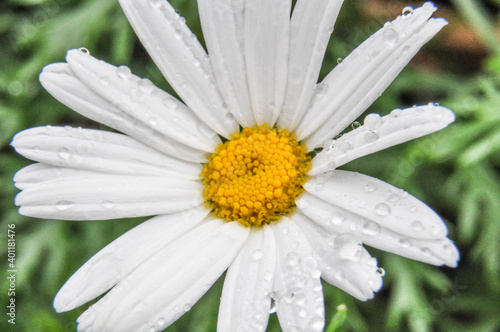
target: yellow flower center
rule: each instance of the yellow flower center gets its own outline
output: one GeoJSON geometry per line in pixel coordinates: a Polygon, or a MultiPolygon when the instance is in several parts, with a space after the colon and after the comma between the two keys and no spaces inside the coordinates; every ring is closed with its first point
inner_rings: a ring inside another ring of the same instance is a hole
{"type": "Polygon", "coordinates": [[[287,131],[276,128],[269,129],[265,126],[256,126],[252,128],[245,128],[240,132],[234,134],[230,140],[220,144],[214,153],[209,157],[209,161],[204,167],[202,175],[202,181],[205,186],[203,195],[206,201],[207,208],[211,209],[216,217],[230,221],[238,221],[247,226],[258,226],[278,220],[283,215],[290,213],[295,205],[294,200],[303,190],[302,186],[306,178],[306,174],[310,166],[311,159],[304,146],[298,143],[294,136],[287,131]]]}

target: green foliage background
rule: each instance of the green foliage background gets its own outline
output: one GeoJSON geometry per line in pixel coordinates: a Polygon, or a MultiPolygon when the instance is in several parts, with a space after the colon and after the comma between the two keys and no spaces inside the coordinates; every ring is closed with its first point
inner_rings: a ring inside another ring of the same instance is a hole
{"type": "MultiPolygon", "coordinates": [[[[500,185],[500,67],[499,18],[500,0],[454,0],[435,2],[440,8],[436,16],[445,16],[451,23],[426,46],[368,112],[386,114],[393,109],[435,101],[455,111],[458,120],[448,128],[430,136],[351,162],[346,168],[378,177],[410,192],[434,208],[446,221],[462,256],[458,269],[430,266],[368,248],[387,272],[382,289],[372,301],[360,302],[330,285],[324,285],[328,321],[334,317],[327,331],[500,331],[500,185]]],[[[142,220],[71,222],[33,219],[18,215],[14,202],[17,191],[12,182],[14,172],[31,163],[16,154],[8,144],[15,133],[30,127],[48,124],[103,128],[66,108],[43,90],[37,79],[43,65],[64,61],[66,50],[85,46],[95,56],[116,65],[128,64],[137,75],[150,78],[155,84],[173,93],[138,41],[115,0],[9,0],[0,2],[0,259],[2,268],[0,284],[2,311],[0,331],[71,331],[76,329],[76,318],[85,310],[85,306],[64,314],[56,314],[52,307],[53,296],[71,274],[98,250],[142,220]],[[7,324],[7,224],[15,224],[17,257],[16,304],[16,325],[7,324]]],[[[406,5],[421,6],[422,2],[395,0],[346,1],[326,55],[322,77],[336,65],[337,58],[344,57],[386,21],[394,18],[406,5]]],[[[215,331],[222,277],[194,308],[166,331],[215,331]]],[[[171,0],[192,29],[203,40],[195,0],[171,0]]],[[[267,331],[280,331],[276,316],[272,315],[267,331]]]]}

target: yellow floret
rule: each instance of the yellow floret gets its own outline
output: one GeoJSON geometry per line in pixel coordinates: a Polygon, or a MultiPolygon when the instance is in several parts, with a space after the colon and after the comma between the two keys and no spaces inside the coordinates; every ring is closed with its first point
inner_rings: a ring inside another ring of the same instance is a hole
{"type": "Polygon", "coordinates": [[[238,221],[246,226],[258,226],[278,220],[284,215],[290,213],[295,205],[294,200],[304,190],[302,186],[306,179],[306,174],[310,167],[311,159],[304,146],[298,143],[294,136],[289,134],[288,130],[281,130],[277,128],[269,129],[264,125],[251,128],[244,128],[241,132],[234,134],[230,140],[220,144],[203,169],[202,181],[205,186],[203,194],[208,208],[211,208],[215,216],[229,221],[238,221]]]}

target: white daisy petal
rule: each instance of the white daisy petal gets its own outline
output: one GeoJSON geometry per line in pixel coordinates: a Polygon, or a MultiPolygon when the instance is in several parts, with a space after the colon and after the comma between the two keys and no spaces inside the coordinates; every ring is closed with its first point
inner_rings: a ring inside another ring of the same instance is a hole
{"type": "MultiPolygon", "coordinates": [[[[388,227],[383,223],[379,223],[362,216],[356,211],[351,212],[338,206],[326,202],[308,193],[304,193],[296,202],[297,206],[305,215],[323,228],[328,231],[328,234],[335,236],[338,234],[351,234],[365,244],[384,251],[391,252],[409,258],[421,261],[435,265],[441,265],[445,264],[452,267],[455,267],[459,258],[458,251],[452,242],[448,238],[428,239],[415,238],[411,234],[402,234],[388,227]]],[[[389,205],[395,204],[402,198],[395,194],[389,200],[389,205]]],[[[424,225],[414,220],[412,226],[418,231],[424,225]]],[[[443,232],[439,225],[433,229],[431,225],[431,232],[443,232]]],[[[401,220],[402,224],[406,220],[401,220]]],[[[373,188],[370,184],[369,188],[373,188]]]]}
{"type": "Polygon", "coordinates": [[[64,285],[55,297],[54,307],[58,313],[71,310],[95,298],[108,290],[128,275],[138,266],[197,225],[206,217],[209,212],[205,207],[199,207],[177,213],[157,216],[137,226],[121,236],[101,250],[85,263],[64,285]]]}
{"type": "Polygon", "coordinates": [[[274,274],[276,267],[276,245],[274,235],[270,227],[264,224],[262,228],[251,230],[249,238],[236,258],[229,268],[225,278],[218,318],[217,331],[235,331],[239,330],[250,331],[265,331],[268,323],[274,274]]]}
{"type": "MultiPolygon", "coordinates": [[[[299,212],[293,215],[293,219],[305,234],[314,250],[314,254],[320,268],[322,278],[331,284],[341,289],[360,300],[365,301],[372,298],[377,291],[382,287],[382,276],[378,267],[376,259],[371,257],[369,253],[364,249],[361,242],[363,240],[351,234],[350,230],[338,229],[338,233],[321,227],[299,212]]],[[[305,201],[303,199],[300,204],[304,205],[305,201]]]]}
{"type": "Polygon", "coordinates": [[[253,127],[255,123],[250,100],[242,41],[243,29],[243,22],[244,2],[228,1],[198,0],[199,12],[204,36],[210,56],[216,80],[229,109],[239,123],[244,127],[253,127]]]}
{"type": "Polygon", "coordinates": [[[309,105],[319,74],[326,48],[336,20],[342,4],[344,0],[298,0],[294,8],[291,20],[290,43],[290,52],[288,68],[289,72],[287,80],[287,86],[283,109],[278,120],[278,125],[283,128],[288,128],[291,132],[295,129],[309,105]]]}
{"type": "Polygon", "coordinates": [[[146,216],[171,213],[188,209],[203,204],[202,187],[199,182],[179,179],[175,177],[162,177],[115,175],[97,173],[87,176],[79,172],[75,173],[67,172],[59,178],[33,184],[28,186],[16,196],[15,204],[20,207],[19,212],[23,215],[42,218],[73,220],[99,220],[129,217],[146,216]]]}
{"type": "Polygon", "coordinates": [[[56,166],[75,168],[99,172],[127,175],[172,176],[194,180],[198,180],[202,170],[201,164],[183,161],[163,154],[125,135],[99,130],[65,127],[52,127],[48,126],[28,129],[17,134],[11,144],[16,150],[20,154],[31,160],[56,166]]]}
{"type": "MultiPolygon", "coordinates": [[[[367,244],[405,256],[438,265],[446,264],[454,267],[458,258],[458,250],[449,247],[446,237],[448,230],[444,222],[434,211],[415,197],[380,180],[364,175],[346,171],[334,170],[330,178],[325,181],[315,178],[311,179],[304,187],[306,191],[335,207],[324,207],[327,213],[341,219],[346,217],[336,206],[346,211],[356,226],[350,226],[368,235],[380,232],[380,237],[366,237],[367,244]],[[433,243],[437,251],[433,252],[428,244],[433,243]],[[412,239],[413,245],[409,247],[407,239],[412,239]],[[388,231],[382,233],[382,229],[387,229],[388,231]]],[[[314,204],[322,204],[315,200],[314,204]]],[[[306,212],[313,219],[310,214],[315,212],[306,212]]]]}
{"type": "Polygon", "coordinates": [[[244,19],[244,47],[249,89],[254,116],[258,125],[266,124],[271,128],[277,119],[281,110],[286,87],[288,62],[291,4],[290,0],[277,1],[261,0],[247,0],[245,4],[244,19]]]}
{"type": "Polygon", "coordinates": [[[174,99],[171,95],[156,87],[147,79],[142,79],[130,73],[123,75],[119,68],[90,56],[89,52],[82,52],[78,50],[69,50],[66,59],[71,69],[85,85],[102,97],[116,106],[139,122],[179,142],[200,150],[212,152],[220,142],[218,135],[197,118],[186,106],[174,99]]]}
{"type": "Polygon", "coordinates": [[[332,142],[332,145],[327,147],[313,159],[311,169],[308,175],[318,175],[332,170],[353,160],[361,157],[387,148],[434,132],[444,128],[449,124],[454,121],[455,117],[453,113],[446,108],[429,104],[429,105],[410,108],[403,110],[395,110],[389,115],[381,117],[377,114],[370,114],[365,119],[365,125],[345,134],[338,139],[332,142]]]}
{"type": "Polygon", "coordinates": [[[160,331],[164,329],[190,309],[208,289],[221,275],[233,260],[248,236],[249,229],[235,222],[229,223],[219,220],[206,220],[171,244],[161,250],[134,270],[98,302],[81,315],[78,320],[78,331],[160,331]]]}
{"type": "Polygon", "coordinates": [[[320,278],[321,273],[316,260],[313,256],[312,248],[301,229],[293,221],[284,216],[281,221],[271,225],[276,237],[278,252],[278,260],[274,283],[274,291],[272,295],[282,331],[323,331],[325,321],[323,296],[320,278]]]}
{"type": "Polygon", "coordinates": [[[400,17],[385,26],[362,44],[354,51],[324,79],[312,100],[310,107],[297,129],[298,140],[305,140],[305,144],[311,149],[329,138],[336,136],[370,106],[375,101],[424,44],[434,36],[447,22],[443,19],[429,19],[436,8],[429,3],[409,14],[400,17]]]}
{"type": "MultiPolygon", "coordinates": [[[[124,112],[109,101],[101,97],[95,92],[86,86],[75,74],[66,63],[59,63],[46,66],[40,76],[40,81],[45,89],[62,103],[84,116],[104,124],[124,133],[162,152],[183,160],[198,162],[202,162],[206,160],[207,153],[180,143],[159,132],[144,122],[138,121],[135,117],[124,112]]],[[[173,99],[170,108],[177,108],[173,105],[181,104],[173,99]]]]}
{"type": "Polygon", "coordinates": [[[227,138],[238,130],[238,125],[228,111],[215,83],[210,61],[205,51],[194,35],[189,29],[184,20],[167,1],[144,1],[120,0],[120,4],[128,19],[146,49],[168,81],[184,101],[202,121],[218,133],[227,138]]]}

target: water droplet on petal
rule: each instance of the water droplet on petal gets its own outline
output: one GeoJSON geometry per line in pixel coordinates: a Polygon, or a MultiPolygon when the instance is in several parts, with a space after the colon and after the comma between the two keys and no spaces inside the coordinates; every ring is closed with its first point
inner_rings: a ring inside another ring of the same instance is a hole
{"type": "Polygon", "coordinates": [[[164,0],[150,0],[150,4],[152,7],[159,8],[162,4],[164,0]]]}
{"type": "Polygon", "coordinates": [[[424,256],[428,257],[432,255],[432,253],[429,248],[425,248],[427,247],[423,248],[422,247],[421,251],[424,256]]]}
{"type": "Polygon", "coordinates": [[[417,231],[418,232],[424,230],[424,226],[421,221],[416,220],[412,222],[410,226],[413,231],[417,231]]]}
{"type": "Polygon", "coordinates": [[[412,213],[416,213],[417,211],[417,207],[415,206],[411,206],[413,207],[410,207],[409,211],[412,213]]]}
{"type": "Polygon", "coordinates": [[[65,200],[61,200],[57,202],[55,206],[59,211],[64,211],[69,209],[73,207],[74,205],[74,203],[70,201],[65,200]]]}
{"type": "Polygon", "coordinates": [[[338,59],[337,57],[337,64],[341,64],[343,61],[343,59],[339,57],[338,59]]]}
{"type": "Polygon", "coordinates": [[[375,214],[377,214],[379,216],[387,216],[391,214],[391,210],[389,206],[387,204],[383,203],[380,203],[375,206],[375,214]]]}
{"type": "Polygon", "coordinates": [[[163,327],[163,326],[165,323],[165,319],[164,319],[160,317],[159,319],[158,317],[157,324],[159,327],[163,327]]]}
{"type": "Polygon", "coordinates": [[[354,261],[358,261],[360,259],[362,252],[362,243],[358,238],[351,234],[342,234],[335,239],[334,245],[335,249],[339,254],[342,258],[354,261]]]}
{"type": "Polygon", "coordinates": [[[58,155],[61,159],[66,160],[68,160],[71,156],[71,154],[68,148],[62,147],[58,150],[58,155]]]}
{"type": "Polygon", "coordinates": [[[398,244],[403,248],[407,248],[411,246],[411,243],[409,239],[405,238],[401,238],[398,240],[398,244]]]}
{"type": "Polygon", "coordinates": [[[111,209],[114,208],[115,204],[111,201],[107,200],[102,202],[102,206],[107,209],[111,209]]]}
{"type": "Polygon", "coordinates": [[[383,34],[383,39],[386,44],[390,46],[394,46],[397,42],[399,37],[398,38],[398,34],[394,29],[388,28],[390,29],[385,30],[383,34]]]}
{"type": "Polygon", "coordinates": [[[361,125],[361,123],[357,121],[354,121],[351,125],[352,129],[356,129],[360,127],[361,125]]]}
{"type": "Polygon", "coordinates": [[[102,77],[100,80],[100,84],[104,86],[109,86],[110,82],[109,78],[105,77],[102,77]]]}
{"type": "Polygon", "coordinates": [[[378,268],[377,271],[377,275],[378,273],[381,277],[385,276],[385,270],[382,268],[378,268]]]}
{"type": "Polygon", "coordinates": [[[365,223],[362,228],[362,232],[367,235],[372,236],[380,234],[381,230],[381,228],[379,224],[374,222],[368,221],[370,222],[365,223]]]}
{"type": "Polygon", "coordinates": [[[339,225],[343,223],[345,219],[345,218],[342,214],[338,212],[335,212],[332,214],[331,221],[334,225],[339,225]]]}
{"type": "Polygon", "coordinates": [[[179,30],[175,30],[174,34],[175,38],[180,39],[182,38],[182,32],[179,30]]]}
{"type": "Polygon", "coordinates": [[[78,51],[83,54],[87,56],[90,56],[90,54],[89,50],[83,47],[81,48],[79,48],[78,51]]]}
{"type": "Polygon", "coordinates": [[[286,262],[288,266],[292,267],[296,267],[300,263],[300,259],[299,255],[295,252],[289,252],[286,258],[286,262]]]}
{"type": "Polygon", "coordinates": [[[314,317],[310,322],[309,325],[311,329],[310,331],[314,332],[318,332],[323,331],[324,325],[324,321],[322,318],[318,317],[314,317]]]}
{"type": "Polygon", "coordinates": [[[364,136],[364,140],[366,143],[370,143],[374,142],[379,138],[378,134],[373,131],[367,131],[364,136]]]}
{"type": "Polygon", "coordinates": [[[365,189],[366,192],[372,192],[376,190],[376,185],[374,183],[370,182],[366,184],[365,189]]]}
{"type": "Polygon", "coordinates": [[[403,8],[402,12],[403,16],[407,16],[413,13],[414,12],[414,8],[411,6],[407,6],[403,8]]]}
{"type": "Polygon", "coordinates": [[[148,79],[146,78],[144,78],[140,80],[138,84],[141,90],[144,92],[149,94],[150,93],[154,90],[154,86],[152,82],[148,79]]]}
{"type": "Polygon", "coordinates": [[[176,109],[178,105],[176,101],[171,97],[170,97],[163,99],[163,103],[169,108],[172,109],[176,109]]]}
{"type": "Polygon", "coordinates": [[[262,250],[258,249],[257,249],[252,253],[251,258],[253,261],[257,261],[261,259],[263,254],[262,250]]]}
{"type": "Polygon", "coordinates": [[[400,200],[400,196],[397,194],[391,194],[387,199],[389,202],[394,203],[400,200]]]}
{"type": "Polygon", "coordinates": [[[183,308],[184,311],[187,312],[191,310],[192,306],[190,303],[186,303],[183,308]]]}
{"type": "Polygon", "coordinates": [[[124,65],[120,65],[122,66],[117,67],[116,72],[118,76],[122,79],[129,79],[131,76],[131,72],[130,68],[124,65]]]}
{"type": "Polygon", "coordinates": [[[369,130],[373,130],[371,131],[378,129],[382,123],[382,119],[380,115],[375,113],[373,113],[368,115],[367,115],[364,120],[364,124],[367,128],[369,130]]]}
{"type": "Polygon", "coordinates": [[[32,150],[34,151],[32,152],[39,153],[41,150],[39,146],[34,146],[32,150]]]}
{"type": "Polygon", "coordinates": [[[200,60],[199,60],[195,58],[192,63],[194,67],[199,67],[201,63],[200,60]]]}

